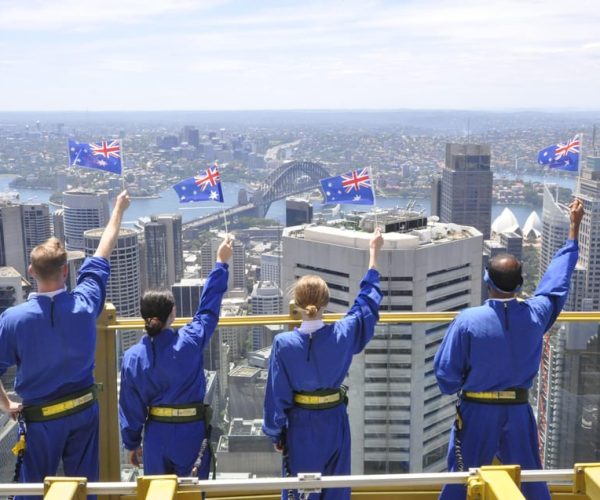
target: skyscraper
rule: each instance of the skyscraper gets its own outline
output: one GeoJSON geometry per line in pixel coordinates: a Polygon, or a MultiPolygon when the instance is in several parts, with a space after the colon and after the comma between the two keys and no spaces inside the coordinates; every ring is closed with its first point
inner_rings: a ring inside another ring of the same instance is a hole
{"type": "MultiPolygon", "coordinates": [[[[48,204],[22,204],[4,201],[0,205],[0,266],[13,266],[23,277],[27,276],[30,252],[34,247],[48,239],[51,235],[51,228],[48,204]]],[[[32,278],[31,283],[35,290],[35,283],[32,278]]]]}
{"type": "MultiPolygon", "coordinates": [[[[454,398],[443,396],[439,391],[433,370],[433,358],[447,327],[446,323],[428,324],[377,325],[375,336],[363,353],[355,356],[349,374],[349,410],[352,438],[352,468],[354,474],[435,471],[444,470],[450,428],[455,417],[454,398]]],[[[449,311],[480,304],[481,294],[481,259],[482,235],[472,227],[431,223],[417,213],[377,216],[386,227],[411,227],[410,232],[386,232],[380,259],[381,286],[384,296],[380,311],[449,311]]],[[[327,226],[315,227],[284,229],[283,245],[282,288],[286,289],[304,274],[318,274],[329,284],[330,302],[327,311],[344,312],[350,309],[369,261],[369,233],[327,226]]]]}
{"type": "Polygon", "coordinates": [[[280,285],[280,273],[282,258],[280,249],[273,252],[262,254],[260,258],[260,279],[263,281],[270,281],[274,283],[278,286],[280,285]]]}
{"type": "Polygon", "coordinates": [[[167,289],[176,282],[183,278],[183,254],[182,231],[182,220],[179,214],[161,214],[151,216],[151,222],[144,225],[144,231],[146,250],[146,267],[148,287],[152,289],[167,289]]]}
{"type": "Polygon", "coordinates": [[[172,285],[171,290],[173,294],[178,317],[192,317],[195,313],[198,307],[205,279],[184,279],[172,285]]]}
{"type": "Polygon", "coordinates": [[[294,226],[312,222],[313,218],[313,207],[311,202],[303,198],[295,197],[286,198],[286,227],[294,226]]]}
{"type": "MultiPolygon", "coordinates": [[[[281,314],[283,311],[283,294],[279,288],[275,283],[268,281],[259,281],[254,286],[249,300],[250,310],[252,315],[266,315],[281,314]]],[[[252,350],[257,350],[269,345],[271,345],[273,335],[269,334],[272,330],[264,326],[254,326],[251,331],[252,339],[252,350]]]]}
{"type": "MultiPolygon", "coordinates": [[[[240,240],[234,240],[233,245],[233,256],[229,263],[228,292],[234,289],[241,289],[245,290],[246,286],[245,263],[245,246],[240,240]]],[[[202,246],[201,251],[201,277],[206,278],[214,266],[216,259],[216,252],[223,238],[213,238],[202,246]]]]}
{"type": "MultiPolygon", "coordinates": [[[[140,277],[138,233],[130,229],[121,228],[115,247],[110,257],[111,272],[107,288],[107,300],[115,306],[119,317],[132,317],[139,316],[139,307],[141,290],[140,277]]],[[[98,246],[103,230],[102,228],[87,230],[84,234],[84,244],[86,256],[93,255],[98,246]]],[[[120,335],[121,354],[138,341],[142,333],[137,331],[122,331],[120,335]]]]}
{"type": "Polygon", "coordinates": [[[464,144],[456,144],[448,143],[446,147],[446,159],[442,174],[441,196],[440,203],[440,221],[473,226],[479,230],[485,238],[489,238],[491,222],[492,192],[493,175],[490,169],[491,154],[489,145],[464,144]]]}
{"type": "MultiPolygon", "coordinates": [[[[538,405],[540,446],[546,467],[564,468],[573,463],[600,459],[600,421],[597,414],[600,403],[600,347],[598,325],[593,323],[569,323],[555,328],[554,332],[544,338],[544,348],[538,383],[538,405]]],[[[588,157],[580,175],[578,197],[583,200],[585,213],[580,229],[579,242],[580,254],[578,264],[573,275],[565,310],[597,310],[600,305],[600,247],[597,243],[600,239],[600,157],[588,157]]],[[[544,201],[541,270],[545,270],[549,258],[565,241],[568,233],[569,221],[567,209],[554,200],[550,191],[545,189],[544,201]]]]}
{"type": "Polygon", "coordinates": [[[107,223],[109,219],[109,204],[107,191],[72,190],[63,192],[63,209],[64,213],[63,217],[65,244],[67,250],[85,250],[84,232],[92,229],[104,227],[107,223]]]}

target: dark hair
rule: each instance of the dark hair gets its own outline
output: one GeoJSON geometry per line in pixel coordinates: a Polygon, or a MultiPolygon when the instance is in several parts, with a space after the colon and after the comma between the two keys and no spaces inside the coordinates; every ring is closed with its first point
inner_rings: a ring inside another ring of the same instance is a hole
{"type": "Polygon", "coordinates": [[[168,318],[175,304],[174,298],[171,292],[166,290],[151,290],[146,292],[140,302],[140,307],[141,315],[145,322],[145,329],[149,336],[154,336],[161,332],[164,328],[168,318]]]}
{"type": "Polygon", "coordinates": [[[522,267],[521,263],[514,255],[505,253],[494,256],[488,263],[488,273],[490,278],[496,286],[502,291],[509,293],[516,291],[523,283],[522,271],[522,267]]]}

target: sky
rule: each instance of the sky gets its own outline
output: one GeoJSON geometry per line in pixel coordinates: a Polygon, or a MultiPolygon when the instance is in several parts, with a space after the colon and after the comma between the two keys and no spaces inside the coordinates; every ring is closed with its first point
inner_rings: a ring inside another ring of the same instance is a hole
{"type": "Polygon", "coordinates": [[[559,1],[555,0],[296,0],[102,0],[0,0],[0,111],[75,110],[250,110],[281,109],[377,109],[600,110],[600,0],[559,1]]]}

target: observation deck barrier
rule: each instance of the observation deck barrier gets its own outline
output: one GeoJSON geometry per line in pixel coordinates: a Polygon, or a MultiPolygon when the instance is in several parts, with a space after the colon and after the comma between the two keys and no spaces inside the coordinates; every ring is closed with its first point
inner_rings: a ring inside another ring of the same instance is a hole
{"type": "MultiPolygon", "coordinates": [[[[483,500],[490,499],[515,500],[523,498],[518,487],[521,482],[548,481],[553,499],[600,499],[600,463],[576,464],[573,469],[521,471],[519,467],[508,465],[483,467],[466,472],[450,473],[384,474],[318,477],[308,474],[298,478],[270,478],[200,481],[172,476],[146,476],[138,478],[138,482],[121,482],[121,460],[118,419],[117,386],[117,332],[121,330],[143,330],[142,318],[119,318],[113,304],[107,303],[97,323],[97,341],[95,378],[101,389],[98,394],[100,409],[100,483],[87,483],[86,478],[48,478],[41,484],[0,484],[0,495],[44,495],[45,499],[59,500],[82,499],[88,494],[100,495],[100,500],[115,500],[120,498],[161,500],[198,498],[199,492],[205,492],[207,498],[226,500],[268,500],[280,498],[281,489],[289,487],[306,491],[328,487],[352,487],[352,499],[369,500],[414,499],[424,500],[437,499],[443,484],[460,483],[467,486],[467,498],[483,500]]],[[[285,325],[291,329],[301,323],[291,306],[289,314],[221,317],[218,327],[285,325]]],[[[381,312],[379,324],[422,323],[445,323],[453,320],[458,312],[405,312],[399,313],[381,312]]],[[[600,312],[563,312],[557,322],[600,322],[600,312]]],[[[325,314],[323,319],[327,323],[341,319],[345,314],[325,314]]],[[[192,318],[178,318],[172,325],[180,328],[192,318]]]]}

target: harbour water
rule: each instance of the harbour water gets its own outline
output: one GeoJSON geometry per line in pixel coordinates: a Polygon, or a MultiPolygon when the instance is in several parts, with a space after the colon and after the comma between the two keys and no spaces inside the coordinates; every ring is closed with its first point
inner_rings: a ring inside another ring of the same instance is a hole
{"type": "MultiPolygon", "coordinates": [[[[170,188],[161,192],[159,198],[143,199],[133,199],[126,216],[128,224],[132,224],[140,217],[148,216],[152,214],[180,212],[184,222],[216,212],[220,210],[237,204],[239,190],[245,187],[244,184],[228,182],[223,184],[225,202],[221,204],[210,202],[180,204],[174,190],[170,188]]],[[[11,189],[9,185],[14,176],[10,175],[0,175],[0,191],[18,191],[22,202],[39,203],[47,203],[52,193],[47,190],[23,189],[11,189]]],[[[566,187],[573,188],[575,184],[575,178],[537,175],[523,175],[518,177],[508,174],[500,178],[553,183],[566,187]]],[[[534,208],[520,205],[512,205],[494,204],[492,208],[492,221],[506,207],[510,208],[514,213],[521,226],[534,208]]],[[[377,197],[377,205],[382,208],[390,208],[395,206],[404,207],[412,200],[408,197],[393,197],[387,198],[377,197]]],[[[266,217],[285,222],[285,200],[280,200],[272,204],[266,217]]],[[[414,208],[418,210],[423,210],[426,216],[430,214],[431,206],[431,199],[417,199],[414,208]]],[[[357,205],[344,205],[345,210],[366,210],[370,207],[357,205]]],[[[320,210],[322,204],[318,201],[313,201],[315,211],[320,210]]],[[[541,206],[535,208],[541,218],[541,206]]]]}

